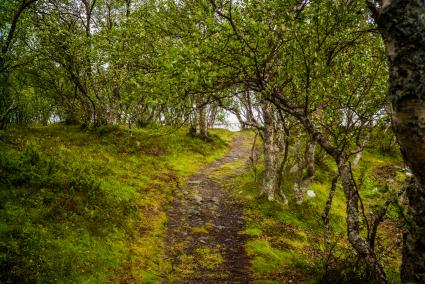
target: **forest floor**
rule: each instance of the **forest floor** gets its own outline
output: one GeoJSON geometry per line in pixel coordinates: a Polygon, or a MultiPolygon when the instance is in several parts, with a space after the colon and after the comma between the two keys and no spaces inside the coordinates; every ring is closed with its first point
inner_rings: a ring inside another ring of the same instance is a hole
{"type": "MultiPolygon", "coordinates": [[[[254,135],[250,131],[237,133],[214,128],[208,141],[187,135],[187,129],[134,129],[131,134],[124,127],[109,127],[90,130],[56,124],[51,126],[0,131],[0,251],[8,252],[0,255],[0,283],[7,283],[207,283],[256,283],[261,284],[296,283],[320,283],[326,270],[328,283],[360,283],[352,271],[358,259],[350,248],[345,235],[345,201],[342,189],[336,192],[330,215],[334,254],[330,263],[323,250],[323,226],[321,215],[328,196],[331,181],[336,169],[334,163],[325,157],[318,160],[315,179],[309,187],[317,196],[307,198],[302,206],[295,205],[293,193],[294,178],[288,173],[282,188],[290,201],[287,206],[280,202],[270,202],[260,197],[263,166],[260,158],[256,171],[260,174],[256,178],[248,163],[254,135]]],[[[366,151],[354,173],[358,180],[365,207],[365,213],[369,214],[384,202],[391,193],[397,192],[404,179],[400,156],[385,155],[376,151],[366,151]]],[[[377,252],[389,276],[389,283],[400,283],[398,271],[401,259],[400,243],[401,235],[398,206],[391,206],[378,234],[377,252]]],[[[256,153],[261,153],[261,144],[254,149],[256,153]]]]}
{"type": "Polygon", "coordinates": [[[245,246],[248,236],[241,233],[246,225],[243,216],[243,204],[233,196],[226,186],[226,182],[243,172],[246,168],[250,152],[250,144],[252,139],[250,135],[242,133],[232,141],[230,151],[220,159],[205,166],[196,173],[190,176],[186,184],[180,188],[180,195],[176,198],[168,212],[168,220],[166,238],[166,256],[171,259],[172,271],[172,277],[171,281],[181,283],[250,283],[249,274],[250,260],[245,251],[245,246]]]}

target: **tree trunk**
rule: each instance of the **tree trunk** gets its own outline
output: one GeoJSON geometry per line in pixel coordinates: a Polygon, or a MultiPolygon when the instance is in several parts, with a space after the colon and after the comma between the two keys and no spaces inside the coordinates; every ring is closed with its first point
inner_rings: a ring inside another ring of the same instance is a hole
{"type": "Polygon", "coordinates": [[[264,167],[263,188],[263,192],[267,197],[268,201],[274,201],[277,182],[276,181],[276,156],[275,149],[274,132],[273,123],[272,108],[270,102],[263,102],[262,108],[264,123],[263,137],[264,141],[264,167]]]}
{"type": "Polygon", "coordinates": [[[425,274],[424,276],[425,266],[424,255],[425,249],[424,234],[425,204],[424,191],[420,184],[413,180],[407,187],[406,195],[409,201],[408,211],[410,218],[410,224],[408,224],[408,229],[403,236],[403,252],[402,257],[401,276],[404,283],[425,283],[425,274]]]}
{"type": "Polygon", "coordinates": [[[9,105],[7,109],[2,113],[0,113],[0,130],[6,129],[4,128],[6,127],[9,117],[10,113],[11,113],[17,109],[18,107],[14,100],[11,105],[9,105]]]}
{"type": "Polygon", "coordinates": [[[328,256],[329,257],[331,253],[330,232],[330,220],[329,215],[334,197],[336,192],[338,179],[339,179],[339,174],[336,174],[332,180],[331,185],[331,187],[328,198],[326,202],[325,208],[322,214],[322,219],[324,223],[324,240],[325,252],[328,256]]]}
{"type": "Polygon", "coordinates": [[[390,97],[392,101],[393,113],[393,126],[404,160],[411,169],[417,180],[416,186],[411,186],[407,192],[409,203],[409,211],[412,224],[404,237],[403,258],[401,276],[403,281],[409,283],[425,283],[425,216],[424,212],[425,196],[425,38],[424,34],[425,26],[425,7],[423,1],[417,0],[385,0],[379,11],[372,3],[369,6],[380,29],[386,46],[389,63],[390,79],[390,97]]]}
{"type": "Polygon", "coordinates": [[[308,143],[306,149],[304,160],[305,162],[306,173],[307,174],[303,175],[303,167],[300,168],[302,178],[298,186],[298,195],[297,204],[299,205],[303,203],[305,194],[308,190],[309,186],[313,180],[314,179],[315,171],[315,154],[316,144],[317,144],[314,140],[309,142],[308,143]]]}
{"type": "Polygon", "coordinates": [[[296,162],[294,166],[291,170],[291,171],[295,176],[295,181],[293,190],[296,203],[298,205],[302,204],[304,200],[304,194],[301,190],[300,185],[302,182],[302,178],[304,167],[304,162],[301,153],[301,143],[299,139],[296,143],[295,155],[296,161],[296,162]]]}
{"type": "Polygon", "coordinates": [[[233,114],[235,114],[237,118],[240,125],[240,129],[243,130],[247,129],[247,127],[246,123],[242,117],[239,111],[237,111],[233,114]]]}
{"type": "Polygon", "coordinates": [[[251,153],[249,158],[250,160],[250,164],[253,172],[255,184],[257,181],[257,166],[259,153],[258,155],[257,150],[257,140],[258,132],[256,132],[254,138],[253,143],[251,149],[251,153]]]}
{"type": "Polygon", "coordinates": [[[307,171],[307,177],[311,178],[312,177],[315,175],[315,153],[317,141],[311,140],[307,145],[305,156],[306,167],[307,171]]]}
{"type": "Polygon", "coordinates": [[[331,242],[330,220],[329,216],[334,196],[336,192],[338,179],[339,179],[339,174],[336,174],[332,180],[331,184],[331,188],[326,202],[325,208],[322,214],[322,219],[324,224],[323,237],[324,244],[325,266],[325,274],[324,276],[326,280],[328,273],[329,263],[333,260],[333,256],[331,242]]]}
{"type": "Polygon", "coordinates": [[[363,151],[361,151],[356,154],[354,160],[353,158],[352,166],[353,168],[357,166],[360,161],[361,160],[363,151]]]}
{"type": "Polygon", "coordinates": [[[219,109],[218,105],[214,104],[210,104],[208,108],[207,117],[206,130],[213,128],[216,121],[219,109]]]}
{"type": "Polygon", "coordinates": [[[285,205],[288,204],[288,200],[286,196],[283,191],[282,186],[285,176],[285,169],[287,162],[289,154],[289,136],[290,132],[284,125],[284,121],[280,121],[277,129],[278,133],[276,133],[277,146],[280,153],[279,153],[276,165],[276,187],[279,191],[279,195],[280,195],[285,205]],[[283,151],[283,156],[282,154],[283,151]]]}
{"type": "Polygon", "coordinates": [[[378,283],[388,283],[384,269],[377,259],[375,254],[369,243],[365,239],[361,237],[359,223],[359,194],[355,186],[346,160],[344,158],[338,165],[338,169],[341,179],[346,201],[346,216],[348,239],[351,244],[359,255],[360,257],[364,258],[369,268],[374,275],[378,283]]]}
{"type": "Polygon", "coordinates": [[[196,128],[196,135],[202,138],[206,138],[208,135],[207,124],[205,114],[205,106],[197,106],[196,108],[197,112],[197,116],[196,123],[197,121],[196,128]]]}
{"type": "Polygon", "coordinates": [[[363,142],[361,147],[362,149],[362,150],[357,153],[351,164],[352,168],[356,167],[360,161],[362,157],[363,149],[365,146],[368,142],[370,138],[370,133],[368,133],[363,142]]]}

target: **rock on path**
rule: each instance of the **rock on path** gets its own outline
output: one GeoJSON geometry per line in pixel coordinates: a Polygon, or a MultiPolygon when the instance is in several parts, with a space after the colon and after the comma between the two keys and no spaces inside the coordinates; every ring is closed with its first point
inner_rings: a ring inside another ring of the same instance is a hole
{"type": "Polygon", "coordinates": [[[247,236],[239,233],[246,226],[243,217],[243,206],[232,197],[225,185],[226,180],[241,173],[244,169],[250,153],[250,136],[246,134],[241,134],[233,140],[230,151],[222,158],[207,165],[190,178],[168,211],[168,219],[166,241],[166,257],[171,261],[172,271],[166,283],[250,283],[249,272],[249,260],[244,248],[247,236]],[[223,167],[227,167],[227,171],[223,171],[223,167]]]}

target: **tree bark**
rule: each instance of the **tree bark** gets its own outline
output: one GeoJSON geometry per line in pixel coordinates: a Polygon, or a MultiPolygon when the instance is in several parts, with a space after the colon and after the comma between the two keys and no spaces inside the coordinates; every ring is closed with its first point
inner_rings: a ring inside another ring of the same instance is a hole
{"type": "Polygon", "coordinates": [[[336,192],[338,179],[339,179],[339,174],[336,174],[332,180],[331,185],[330,191],[326,203],[325,208],[322,214],[322,218],[324,225],[323,232],[324,250],[325,270],[325,274],[324,276],[326,280],[328,273],[329,263],[332,261],[333,257],[331,241],[330,220],[329,216],[333,200],[336,192]]]}
{"type": "Polygon", "coordinates": [[[313,177],[315,174],[315,154],[317,141],[311,140],[307,145],[305,156],[306,165],[307,173],[307,177],[313,177]]]}
{"type": "Polygon", "coordinates": [[[253,143],[251,149],[251,153],[249,158],[254,177],[254,181],[257,182],[257,167],[258,159],[257,146],[257,142],[258,132],[256,132],[254,138],[253,143]]]}
{"type": "Polygon", "coordinates": [[[9,118],[9,114],[18,108],[18,106],[16,102],[14,100],[11,105],[2,113],[0,113],[0,130],[2,130],[6,127],[8,118],[9,118]]]}
{"type": "Polygon", "coordinates": [[[425,245],[424,238],[425,200],[422,186],[417,181],[413,179],[407,186],[406,194],[409,201],[408,212],[410,218],[409,219],[408,230],[403,235],[403,250],[402,254],[401,277],[404,283],[424,283],[425,279],[425,273],[424,275],[425,267],[424,257],[425,245]]]}
{"type": "Polygon", "coordinates": [[[407,195],[409,202],[409,213],[413,224],[405,234],[403,249],[403,259],[401,275],[403,282],[410,283],[425,283],[425,216],[424,212],[425,204],[425,38],[424,34],[425,26],[425,6],[422,0],[385,0],[379,10],[371,3],[369,6],[379,27],[386,46],[389,63],[390,83],[390,90],[389,95],[392,101],[393,113],[393,129],[396,135],[404,160],[411,169],[417,180],[416,184],[408,188],[407,195]]]}
{"type": "Polygon", "coordinates": [[[264,132],[263,130],[264,138],[264,164],[263,191],[269,201],[274,201],[277,182],[276,178],[276,155],[275,150],[274,131],[273,124],[272,107],[269,102],[264,102],[262,106],[263,117],[264,121],[264,132]]]}
{"type": "Polygon", "coordinates": [[[301,152],[301,140],[298,140],[296,144],[296,163],[293,169],[292,170],[295,174],[296,179],[294,185],[294,192],[295,200],[297,205],[301,205],[304,201],[304,195],[305,195],[303,183],[304,177],[303,175],[305,167],[305,163],[304,158],[301,152]]]}
{"type": "Polygon", "coordinates": [[[202,138],[206,138],[208,135],[207,124],[205,114],[205,106],[201,105],[198,105],[196,108],[197,112],[197,116],[196,123],[197,121],[196,128],[196,135],[202,138]]]}
{"type": "Polygon", "coordinates": [[[341,179],[346,201],[346,210],[347,218],[346,216],[347,226],[348,240],[358,253],[360,257],[364,258],[369,267],[372,271],[378,283],[388,283],[384,269],[377,259],[375,254],[369,243],[360,235],[359,216],[359,194],[353,182],[348,164],[346,159],[342,159],[338,165],[338,169],[341,179]]]}
{"type": "Polygon", "coordinates": [[[299,196],[300,194],[299,199],[297,202],[299,205],[303,203],[305,194],[308,190],[309,186],[313,180],[314,179],[315,171],[315,157],[316,141],[313,140],[309,142],[308,141],[304,158],[306,173],[304,176],[303,172],[303,167],[300,168],[302,178],[298,186],[299,196]]]}
{"type": "Polygon", "coordinates": [[[285,170],[289,154],[289,137],[290,133],[289,129],[285,127],[283,118],[278,125],[276,139],[278,141],[278,145],[279,153],[276,165],[276,187],[282,199],[284,204],[286,205],[288,204],[288,200],[286,196],[283,191],[282,186],[285,176],[285,170]],[[283,156],[282,154],[283,151],[283,156]]]}
{"type": "Polygon", "coordinates": [[[329,215],[334,197],[336,192],[338,179],[339,179],[339,174],[336,174],[332,180],[331,185],[331,187],[328,198],[326,202],[325,208],[322,214],[322,219],[324,223],[324,237],[325,253],[329,256],[331,252],[330,233],[330,222],[329,215]]]}

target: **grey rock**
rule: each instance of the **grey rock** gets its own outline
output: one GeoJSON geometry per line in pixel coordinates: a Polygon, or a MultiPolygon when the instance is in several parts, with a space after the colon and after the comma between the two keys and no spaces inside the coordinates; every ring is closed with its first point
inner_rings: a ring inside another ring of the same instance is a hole
{"type": "Polygon", "coordinates": [[[200,212],[197,210],[193,209],[189,209],[188,212],[189,214],[194,215],[200,215],[200,212]]]}
{"type": "Polygon", "coordinates": [[[203,200],[203,198],[202,197],[198,195],[194,195],[193,197],[197,203],[201,204],[203,200]]]}

